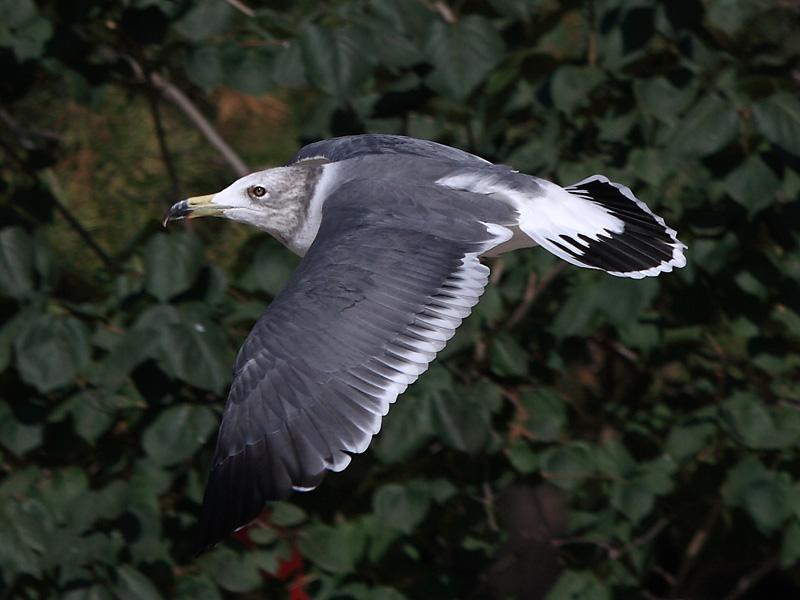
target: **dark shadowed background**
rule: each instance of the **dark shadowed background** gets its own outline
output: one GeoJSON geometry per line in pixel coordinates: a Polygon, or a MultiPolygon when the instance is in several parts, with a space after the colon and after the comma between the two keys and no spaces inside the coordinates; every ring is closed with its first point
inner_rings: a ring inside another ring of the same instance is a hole
{"type": "Polygon", "coordinates": [[[794,0],[584,0],[363,0],[275,2],[236,0],[0,1],[0,599],[120,600],[254,598],[389,600],[739,599],[800,597],[800,208],[800,3],[794,0]],[[248,170],[283,164],[305,141],[362,132],[400,133],[444,142],[566,185],[598,172],[624,183],[666,219],[690,249],[685,270],[635,282],[562,265],[542,249],[523,250],[489,262],[494,274],[484,298],[433,367],[395,405],[369,450],[315,491],[269,507],[256,523],[196,560],[193,555],[195,528],[233,358],[250,327],[298,261],[265,234],[220,219],[160,226],[165,209],[181,197],[215,192],[248,170]]]}

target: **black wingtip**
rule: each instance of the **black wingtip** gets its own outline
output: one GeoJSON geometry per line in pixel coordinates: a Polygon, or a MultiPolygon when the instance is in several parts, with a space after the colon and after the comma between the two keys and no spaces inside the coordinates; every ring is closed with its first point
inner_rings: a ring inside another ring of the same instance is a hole
{"type": "Polygon", "coordinates": [[[676,231],[666,225],[665,221],[654,213],[625,186],[610,181],[604,176],[596,175],[565,189],[571,193],[593,202],[624,223],[624,230],[619,233],[604,232],[595,239],[580,235],[578,240],[572,240],[564,236],[555,244],[586,266],[601,269],[617,276],[639,278],[655,275],[685,266],[686,260],[684,252],[687,246],[678,240],[676,231]]]}
{"type": "MultiPolygon", "coordinates": [[[[242,451],[221,461],[215,460],[206,488],[198,525],[196,548],[197,556],[210,549],[234,532],[248,525],[258,517],[268,501],[280,501],[288,499],[293,494],[293,482],[286,469],[286,457],[281,455],[281,450],[264,438],[253,444],[243,444],[242,451]]],[[[321,481],[323,474],[319,474],[313,481],[315,485],[321,481]]],[[[312,481],[297,477],[299,481],[312,481]]]]}
{"type": "Polygon", "coordinates": [[[197,556],[210,549],[238,529],[245,526],[257,518],[264,506],[267,499],[259,493],[256,477],[268,477],[268,474],[255,473],[246,469],[244,453],[234,456],[213,468],[206,488],[198,525],[196,548],[197,556]]]}

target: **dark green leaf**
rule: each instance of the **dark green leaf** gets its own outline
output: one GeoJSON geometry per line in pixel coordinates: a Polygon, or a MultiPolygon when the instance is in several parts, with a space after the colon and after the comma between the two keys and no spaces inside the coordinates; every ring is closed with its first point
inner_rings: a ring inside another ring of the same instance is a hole
{"type": "Polygon", "coordinates": [[[418,524],[424,519],[428,512],[431,500],[430,493],[421,486],[406,486],[398,484],[388,484],[378,489],[373,496],[373,511],[386,524],[407,534],[412,533],[418,524]]]}
{"type": "Polygon", "coordinates": [[[29,323],[15,342],[15,351],[19,365],[20,374],[25,382],[45,393],[67,385],[78,375],[88,362],[90,354],[88,335],[85,325],[74,317],[58,317],[48,314],[42,314],[29,323]]]}
{"type": "Polygon", "coordinates": [[[19,574],[28,574],[35,577],[41,577],[41,566],[40,561],[46,542],[45,533],[37,521],[24,514],[24,510],[17,502],[0,504],[0,529],[4,533],[0,537],[0,565],[5,577],[13,577],[19,574]]]}
{"type": "Polygon", "coordinates": [[[605,80],[605,74],[600,68],[589,66],[577,66],[567,65],[560,68],[554,73],[551,84],[551,91],[554,105],[557,109],[567,113],[572,112],[575,108],[589,105],[590,93],[605,80]]]}
{"type": "Polygon", "coordinates": [[[679,464],[694,457],[704,449],[711,440],[717,429],[713,423],[707,421],[689,422],[675,426],[670,431],[665,444],[665,453],[679,464]]]}
{"type": "Polygon", "coordinates": [[[800,414],[793,408],[787,406],[775,408],[767,408],[759,396],[739,393],[726,400],[720,408],[720,418],[723,425],[735,438],[749,447],[763,449],[787,449],[795,447],[800,439],[800,414]]]}
{"type": "Polygon", "coordinates": [[[618,512],[635,524],[648,516],[652,512],[655,505],[655,496],[652,491],[648,489],[639,482],[635,481],[616,481],[611,485],[610,503],[618,512]]]}
{"type": "Polygon", "coordinates": [[[30,0],[6,0],[0,3],[0,23],[4,23],[9,30],[11,46],[17,59],[20,63],[41,57],[44,52],[45,45],[52,35],[53,28],[49,21],[39,15],[36,5],[30,0]]]}
{"type": "Polygon", "coordinates": [[[222,84],[225,79],[224,71],[219,54],[216,48],[209,45],[202,44],[192,48],[187,58],[185,66],[186,72],[189,77],[194,83],[207,90],[210,90],[222,84]]]}
{"type": "Polygon", "coordinates": [[[590,572],[568,570],[563,572],[554,586],[550,589],[545,597],[545,600],[610,600],[612,596],[609,590],[594,574],[590,572]]]}
{"type": "Polygon", "coordinates": [[[298,549],[319,567],[329,572],[342,574],[351,572],[354,567],[363,555],[365,548],[365,539],[364,532],[358,527],[350,523],[343,522],[333,526],[321,524],[313,525],[305,528],[298,539],[298,549]]]}
{"type": "Polygon", "coordinates": [[[626,447],[618,440],[612,439],[599,446],[594,454],[594,459],[599,471],[610,474],[616,478],[627,478],[636,472],[637,468],[637,464],[626,447]]]}
{"type": "Polygon", "coordinates": [[[545,389],[538,388],[533,390],[523,392],[520,396],[520,400],[527,411],[524,427],[537,441],[554,442],[561,438],[562,430],[567,423],[566,400],[555,392],[545,389]]]}
{"type": "Polygon", "coordinates": [[[733,36],[741,32],[752,19],[761,13],[769,9],[769,3],[759,0],[718,0],[708,5],[707,16],[712,27],[722,30],[729,36],[733,36]]]}
{"type": "Polygon", "coordinates": [[[514,468],[523,474],[529,474],[538,471],[540,464],[540,456],[534,452],[529,442],[523,438],[516,438],[510,446],[508,457],[510,462],[514,468]]]}
{"type": "Polygon", "coordinates": [[[187,404],[179,404],[171,406],[159,414],[158,418],[145,430],[142,439],[143,448],[155,463],[162,466],[170,466],[183,462],[192,456],[202,446],[218,427],[218,420],[214,413],[206,407],[187,404]]]}
{"type": "Polygon", "coordinates": [[[160,233],[151,237],[145,246],[143,256],[145,271],[144,285],[146,290],[162,302],[166,301],[188,290],[194,283],[204,261],[202,241],[194,234],[183,232],[168,234],[160,233]]]}
{"type": "Polygon", "coordinates": [[[129,378],[132,371],[144,361],[158,356],[159,337],[151,331],[146,330],[131,330],[124,335],[102,361],[98,370],[94,375],[93,379],[100,385],[111,391],[119,389],[129,378]]]}
{"type": "Polygon", "coordinates": [[[232,5],[222,0],[211,0],[198,3],[179,20],[175,23],[174,27],[189,39],[196,40],[201,40],[223,32],[228,26],[234,11],[232,5]]]}
{"type": "Polygon", "coordinates": [[[35,281],[33,241],[21,227],[7,227],[0,230],[0,295],[7,295],[17,299],[27,298],[35,288],[35,281]]]}
{"type": "Polygon", "coordinates": [[[308,518],[305,512],[297,506],[286,502],[278,502],[271,505],[271,509],[270,522],[276,526],[281,527],[293,527],[305,522],[308,518]]]}
{"type": "Polygon", "coordinates": [[[318,26],[308,22],[302,29],[298,40],[306,73],[312,83],[322,90],[340,100],[348,98],[350,94],[364,84],[372,71],[374,64],[374,57],[363,49],[369,47],[369,35],[366,30],[356,27],[339,27],[335,28],[318,26]]]}
{"type": "Polygon", "coordinates": [[[186,304],[180,312],[172,306],[156,306],[143,313],[135,325],[136,330],[149,332],[157,338],[159,359],[168,373],[173,376],[201,388],[220,392],[230,383],[230,367],[232,359],[219,327],[207,317],[207,306],[200,304],[186,304]]]}
{"type": "Polygon", "coordinates": [[[634,92],[642,111],[658,119],[671,123],[677,122],[676,115],[688,107],[697,92],[695,85],[688,85],[683,88],[674,87],[665,76],[646,79],[636,79],[633,84],[634,92]]]}
{"type": "Polygon", "coordinates": [[[196,561],[211,577],[220,587],[231,592],[241,594],[253,591],[261,585],[262,581],[258,566],[252,553],[238,553],[224,546],[218,546],[201,557],[196,561]]]}
{"type": "Polygon", "coordinates": [[[113,596],[109,590],[101,584],[94,584],[84,587],[79,587],[68,592],[63,595],[63,600],[113,600],[113,596]]]}
{"type": "Polygon", "coordinates": [[[131,565],[123,564],[116,571],[116,578],[115,593],[120,600],[160,600],[162,597],[151,581],[143,574],[131,565]]]}
{"type": "Polygon", "coordinates": [[[793,513],[791,485],[785,473],[779,475],[766,469],[762,463],[751,454],[741,460],[738,465],[728,470],[723,496],[726,505],[740,507],[751,517],[758,528],[765,532],[770,532],[781,526],[793,513]]]}
{"type": "Polygon", "coordinates": [[[299,86],[306,83],[306,78],[301,51],[296,41],[285,41],[281,46],[275,57],[272,74],[273,80],[276,85],[290,87],[299,86]]]}
{"type": "Polygon", "coordinates": [[[778,92],[768,98],[755,103],[752,108],[753,120],[755,130],[769,140],[796,155],[800,155],[800,100],[793,94],[786,92],[778,92]]]}
{"type": "Polygon", "coordinates": [[[260,287],[274,297],[278,294],[299,263],[298,257],[286,251],[282,248],[277,248],[276,244],[268,242],[260,245],[254,254],[253,261],[253,272],[260,287]]]}
{"type": "Polygon", "coordinates": [[[268,92],[272,87],[272,75],[274,58],[272,53],[260,48],[246,48],[230,47],[222,56],[222,69],[225,76],[226,83],[242,93],[258,97],[268,92]]]}
{"type": "Polygon", "coordinates": [[[400,397],[384,419],[381,431],[372,445],[372,449],[378,458],[385,463],[392,463],[405,460],[418,450],[434,436],[431,413],[432,409],[431,404],[427,398],[407,394],[400,397]]]}
{"type": "Polygon", "coordinates": [[[528,374],[528,367],[529,355],[519,344],[510,333],[503,331],[498,334],[492,342],[490,358],[492,370],[499,375],[504,376],[524,376],[528,374]]]}
{"type": "Polygon", "coordinates": [[[207,576],[195,576],[186,574],[176,577],[176,598],[183,600],[222,600],[222,595],[219,589],[207,576]]]}
{"type": "Polygon", "coordinates": [[[727,193],[740,204],[745,207],[751,217],[776,202],[776,194],[780,185],[780,181],[771,169],[756,155],[751,155],[724,179],[724,186],[727,193]]]}
{"type": "Polygon", "coordinates": [[[800,560],[800,523],[795,517],[791,522],[784,532],[780,552],[780,563],[782,568],[788,569],[796,565],[800,560]]]}
{"type": "Polygon", "coordinates": [[[475,89],[482,83],[502,58],[504,47],[503,40],[488,19],[475,15],[467,15],[452,24],[439,19],[432,23],[424,48],[429,61],[433,66],[433,70],[427,77],[425,81],[431,88],[455,102],[464,102],[475,89]]]}
{"type": "Polygon", "coordinates": [[[9,405],[4,401],[0,401],[0,445],[8,449],[19,457],[40,446],[42,442],[44,428],[43,423],[37,421],[27,424],[19,421],[14,415],[9,405]]]}
{"type": "Polygon", "coordinates": [[[540,461],[540,467],[542,474],[553,484],[564,489],[570,490],[578,488],[584,480],[592,476],[595,470],[592,455],[587,446],[581,443],[576,443],[569,446],[551,448],[542,453],[540,461]]]}
{"type": "MultiPolygon", "coordinates": [[[[110,428],[115,421],[117,412],[113,401],[99,390],[85,389],[72,397],[59,407],[59,413],[72,416],[76,433],[89,444],[94,445],[98,438],[110,428]]],[[[50,419],[57,420],[58,414],[53,414],[50,419]]]]}
{"type": "Polygon", "coordinates": [[[689,157],[702,157],[715,153],[733,141],[739,132],[739,117],[734,105],[720,97],[711,95],[703,98],[692,107],[689,111],[680,121],[674,131],[669,145],[671,152],[689,157]]]}

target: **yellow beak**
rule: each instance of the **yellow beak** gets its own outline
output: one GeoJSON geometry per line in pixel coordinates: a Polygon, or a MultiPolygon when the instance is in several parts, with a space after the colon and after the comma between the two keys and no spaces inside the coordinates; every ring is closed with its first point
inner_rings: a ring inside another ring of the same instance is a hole
{"type": "Polygon", "coordinates": [[[186,199],[176,203],[167,211],[162,222],[165,227],[170,221],[184,219],[207,216],[219,216],[230,207],[211,203],[216,194],[199,196],[186,199]]]}

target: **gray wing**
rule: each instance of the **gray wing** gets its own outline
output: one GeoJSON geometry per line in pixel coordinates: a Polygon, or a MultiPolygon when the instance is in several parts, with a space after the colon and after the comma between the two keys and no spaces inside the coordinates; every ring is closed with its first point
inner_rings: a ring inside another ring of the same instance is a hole
{"type": "Polygon", "coordinates": [[[381,134],[363,134],[365,135],[345,136],[312,143],[299,150],[287,164],[292,165],[302,161],[320,160],[335,162],[366,155],[403,155],[450,161],[468,166],[485,166],[490,163],[479,157],[461,150],[434,142],[404,136],[381,134]]]}
{"type": "Polygon", "coordinates": [[[267,500],[287,499],[293,489],[311,489],[319,484],[327,470],[340,471],[350,462],[350,453],[364,452],[391,404],[427,367],[477,301],[487,281],[488,270],[476,257],[498,241],[492,231],[472,218],[446,215],[410,203],[381,203],[380,207],[349,201],[327,200],[319,233],[292,277],[255,325],[238,355],[199,523],[199,552],[256,518],[267,500]]]}

